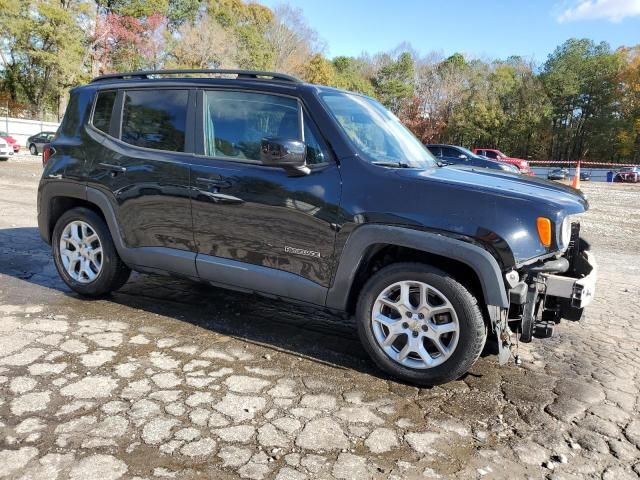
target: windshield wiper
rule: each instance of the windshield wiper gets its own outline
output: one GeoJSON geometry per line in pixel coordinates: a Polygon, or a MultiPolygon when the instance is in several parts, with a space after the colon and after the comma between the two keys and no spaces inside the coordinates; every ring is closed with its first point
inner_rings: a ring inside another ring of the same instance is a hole
{"type": "Polygon", "coordinates": [[[412,168],[406,163],[401,162],[381,161],[374,161],[373,164],[378,165],[397,168],[412,168]]]}

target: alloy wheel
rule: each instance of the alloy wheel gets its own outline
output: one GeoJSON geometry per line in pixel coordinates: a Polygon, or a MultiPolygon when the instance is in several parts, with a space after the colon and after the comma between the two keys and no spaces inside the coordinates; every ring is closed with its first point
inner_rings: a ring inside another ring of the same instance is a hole
{"type": "Polygon", "coordinates": [[[371,326],[378,345],[394,361],[404,366],[415,369],[428,369],[440,365],[450,358],[456,348],[460,332],[460,325],[455,310],[447,297],[437,289],[423,282],[413,281],[401,281],[390,285],[381,292],[374,303],[371,315],[371,326]]]}
{"type": "Polygon", "coordinates": [[[77,282],[85,284],[90,283],[96,279],[102,270],[103,260],[103,251],[101,242],[99,237],[95,230],[87,223],[83,221],[73,221],[66,225],[61,234],[59,245],[59,250],[62,263],[68,275],[77,282]]]}

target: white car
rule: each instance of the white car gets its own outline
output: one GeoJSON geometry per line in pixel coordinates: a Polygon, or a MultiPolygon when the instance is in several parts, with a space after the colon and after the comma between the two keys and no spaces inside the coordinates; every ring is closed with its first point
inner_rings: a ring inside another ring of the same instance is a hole
{"type": "Polygon", "coordinates": [[[5,140],[0,138],[0,160],[6,160],[11,156],[13,155],[13,147],[5,140]]]}

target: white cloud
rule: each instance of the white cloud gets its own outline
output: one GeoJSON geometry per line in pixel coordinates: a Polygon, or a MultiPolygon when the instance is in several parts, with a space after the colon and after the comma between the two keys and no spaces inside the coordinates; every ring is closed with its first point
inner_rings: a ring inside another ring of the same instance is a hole
{"type": "Polygon", "coordinates": [[[585,20],[606,19],[612,22],[619,22],[627,17],[640,16],[640,0],[574,0],[573,5],[565,9],[556,17],[557,21],[561,23],[565,22],[585,20]]]}

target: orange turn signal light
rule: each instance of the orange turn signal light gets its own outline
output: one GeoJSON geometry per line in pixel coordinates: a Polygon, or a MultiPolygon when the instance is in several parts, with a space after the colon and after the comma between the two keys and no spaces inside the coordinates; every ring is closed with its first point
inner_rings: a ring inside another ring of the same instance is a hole
{"type": "Polygon", "coordinates": [[[537,226],[538,234],[540,241],[545,247],[549,247],[551,245],[552,233],[551,222],[549,218],[543,217],[537,217],[537,226]]]}

